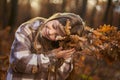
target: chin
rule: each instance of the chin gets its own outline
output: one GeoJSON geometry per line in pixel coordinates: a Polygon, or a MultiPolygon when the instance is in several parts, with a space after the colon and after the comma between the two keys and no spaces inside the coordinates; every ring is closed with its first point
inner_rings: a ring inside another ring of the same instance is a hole
{"type": "Polygon", "coordinates": [[[57,40],[50,38],[46,38],[51,41],[55,41],[57,40]]]}
{"type": "Polygon", "coordinates": [[[55,41],[57,40],[51,39],[51,41],[55,41]]]}
{"type": "Polygon", "coordinates": [[[54,39],[49,39],[52,41],[57,41],[54,39]]]}

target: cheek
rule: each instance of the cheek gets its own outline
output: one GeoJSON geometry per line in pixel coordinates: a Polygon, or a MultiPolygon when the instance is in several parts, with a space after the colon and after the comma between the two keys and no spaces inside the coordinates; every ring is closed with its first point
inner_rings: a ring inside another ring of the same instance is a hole
{"type": "Polygon", "coordinates": [[[55,35],[49,35],[49,39],[52,40],[56,40],[56,39],[55,35]]]}

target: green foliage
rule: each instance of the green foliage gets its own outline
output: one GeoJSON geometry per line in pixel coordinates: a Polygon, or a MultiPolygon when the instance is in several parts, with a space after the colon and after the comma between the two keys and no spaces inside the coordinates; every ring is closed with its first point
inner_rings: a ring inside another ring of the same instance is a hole
{"type": "Polygon", "coordinates": [[[82,74],[81,77],[82,80],[93,80],[92,77],[88,76],[84,74],[82,74]]]}

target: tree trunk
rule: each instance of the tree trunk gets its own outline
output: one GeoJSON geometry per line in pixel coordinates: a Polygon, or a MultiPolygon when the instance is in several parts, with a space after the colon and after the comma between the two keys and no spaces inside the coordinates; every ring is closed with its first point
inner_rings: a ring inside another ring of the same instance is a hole
{"type": "Polygon", "coordinates": [[[105,24],[106,22],[107,24],[108,16],[108,15],[112,1],[113,0],[108,0],[106,9],[103,20],[105,24]]]}
{"type": "Polygon", "coordinates": [[[11,14],[9,19],[9,23],[8,23],[11,27],[11,32],[14,28],[12,27],[14,27],[16,19],[17,13],[18,4],[17,6],[18,0],[11,0],[11,14]]]}
{"type": "Polygon", "coordinates": [[[1,0],[0,3],[0,19],[1,17],[0,22],[0,26],[3,28],[5,28],[7,24],[7,20],[6,17],[7,11],[6,13],[7,9],[7,1],[5,0],[1,0]]]}
{"type": "Polygon", "coordinates": [[[65,12],[66,11],[65,7],[66,9],[66,0],[63,0],[62,8],[63,10],[61,11],[65,12]]]}
{"type": "Polygon", "coordinates": [[[81,13],[82,14],[80,14],[83,19],[84,19],[84,18],[86,14],[87,1],[88,0],[83,0],[82,8],[81,13]]]}
{"type": "Polygon", "coordinates": [[[89,25],[94,27],[94,20],[96,13],[96,7],[98,3],[98,0],[97,0],[96,4],[93,8],[91,15],[90,23],[91,24],[89,25]]]}

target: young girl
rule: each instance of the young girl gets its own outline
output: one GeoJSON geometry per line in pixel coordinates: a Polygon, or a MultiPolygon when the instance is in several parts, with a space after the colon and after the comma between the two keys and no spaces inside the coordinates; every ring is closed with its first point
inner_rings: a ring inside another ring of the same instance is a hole
{"type": "Polygon", "coordinates": [[[71,34],[76,34],[80,36],[81,35],[83,30],[84,30],[84,25],[82,19],[77,15],[73,13],[57,13],[50,17],[51,18],[46,19],[39,17],[32,19],[22,24],[18,29],[15,34],[15,39],[12,46],[11,50],[10,61],[10,65],[7,76],[7,80],[65,80],[69,75],[73,68],[72,61],[72,54],[75,53],[75,49],[73,48],[74,49],[63,50],[62,47],[59,47],[58,41],[62,39],[58,38],[61,37],[64,39],[65,36],[67,36],[65,29],[65,26],[68,19],[70,22],[71,30],[70,28],[71,34]]]}

